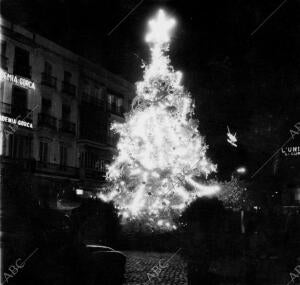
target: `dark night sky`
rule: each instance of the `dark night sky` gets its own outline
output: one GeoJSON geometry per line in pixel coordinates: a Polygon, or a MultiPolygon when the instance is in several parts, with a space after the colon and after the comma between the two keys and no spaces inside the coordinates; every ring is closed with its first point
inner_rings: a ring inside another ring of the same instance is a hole
{"type": "Polygon", "coordinates": [[[299,22],[300,2],[296,0],[289,0],[252,38],[250,34],[282,1],[244,1],[240,0],[228,1],[145,0],[109,37],[108,32],[135,6],[141,1],[137,0],[40,0],[2,0],[3,14],[14,20],[58,42],[79,53],[95,59],[115,72],[120,74],[135,82],[140,73],[140,61],[136,55],[147,58],[148,52],[147,47],[143,40],[145,33],[147,21],[159,7],[165,8],[177,18],[179,23],[175,32],[172,48],[173,61],[180,69],[197,72],[202,65],[217,57],[221,59],[228,55],[237,65],[246,58],[251,58],[253,64],[286,64],[295,60],[299,61],[299,22]]]}
{"type": "MultiPolygon", "coordinates": [[[[206,134],[209,143],[217,145],[220,139],[219,149],[213,146],[219,158],[227,159],[227,155],[234,156],[232,150],[227,147],[225,134],[227,124],[233,127],[245,141],[251,141],[251,132],[265,125],[265,129],[277,129],[276,135],[271,134],[273,142],[284,138],[279,137],[281,133],[288,133],[288,127],[299,121],[300,99],[300,75],[299,71],[300,61],[300,0],[289,0],[251,37],[253,31],[282,1],[275,0],[271,1],[262,0],[244,1],[240,0],[220,1],[145,0],[111,35],[107,35],[131,9],[132,10],[141,0],[3,0],[1,3],[4,16],[55,41],[64,46],[99,63],[114,72],[133,82],[137,81],[142,76],[141,58],[147,60],[149,54],[144,39],[148,19],[160,8],[164,8],[177,18],[178,22],[171,47],[171,58],[175,67],[184,72],[184,83],[197,99],[200,123],[200,131],[206,134]],[[200,86],[214,89],[214,94],[200,94],[200,86]],[[261,124],[260,118],[268,124],[261,124]]],[[[251,145],[245,143],[244,148],[235,154],[232,164],[247,161],[251,145]]],[[[276,144],[268,150],[276,148],[276,144]]]]}

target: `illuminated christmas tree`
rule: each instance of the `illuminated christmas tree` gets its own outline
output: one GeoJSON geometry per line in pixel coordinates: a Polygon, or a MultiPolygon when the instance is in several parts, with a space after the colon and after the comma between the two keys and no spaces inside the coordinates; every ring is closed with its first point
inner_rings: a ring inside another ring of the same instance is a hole
{"type": "Polygon", "coordinates": [[[169,49],[170,33],[175,24],[175,20],[167,17],[161,9],[156,18],[149,22],[150,31],[146,37],[151,53],[151,60],[149,65],[144,65],[144,71],[143,80],[136,84],[137,90],[132,105],[132,110],[125,118],[125,123],[116,123],[112,125],[112,130],[120,136],[117,146],[118,152],[108,170],[107,178],[109,182],[108,193],[98,195],[104,200],[113,200],[120,213],[125,221],[137,220],[144,225],[153,228],[170,230],[176,228],[173,219],[178,217],[187,205],[198,197],[212,195],[219,191],[219,185],[210,185],[204,182],[209,174],[216,171],[216,165],[212,164],[206,156],[207,146],[198,131],[198,123],[193,117],[194,104],[190,95],[181,84],[182,73],[174,71],[167,53],[169,49]]]}

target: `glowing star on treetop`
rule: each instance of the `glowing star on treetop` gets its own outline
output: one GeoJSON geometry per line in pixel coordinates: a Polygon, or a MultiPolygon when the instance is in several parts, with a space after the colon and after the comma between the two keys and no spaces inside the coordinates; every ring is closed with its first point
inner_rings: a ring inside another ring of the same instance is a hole
{"type": "Polygon", "coordinates": [[[117,148],[117,154],[108,169],[107,176],[108,183],[107,192],[99,194],[99,198],[108,201],[113,201],[120,214],[123,218],[123,222],[139,221],[146,227],[158,229],[173,230],[176,226],[173,220],[181,214],[188,204],[198,197],[215,195],[221,188],[217,185],[210,185],[204,182],[209,174],[216,171],[216,166],[206,156],[207,146],[198,131],[198,122],[193,118],[194,106],[191,96],[180,83],[182,75],[171,66],[167,52],[169,48],[169,33],[175,22],[167,17],[164,12],[160,10],[156,19],[150,21],[150,31],[147,37],[150,44],[151,58],[149,65],[144,66],[143,80],[136,83],[136,96],[133,101],[130,113],[126,114],[124,123],[114,123],[111,128],[119,137],[117,148]]]}
{"type": "Polygon", "coordinates": [[[155,46],[156,44],[161,45],[170,41],[170,30],[174,27],[176,23],[175,19],[171,18],[168,18],[163,10],[159,10],[158,14],[156,18],[149,21],[150,31],[146,36],[145,38],[146,42],[153,43],[155,46]]]}

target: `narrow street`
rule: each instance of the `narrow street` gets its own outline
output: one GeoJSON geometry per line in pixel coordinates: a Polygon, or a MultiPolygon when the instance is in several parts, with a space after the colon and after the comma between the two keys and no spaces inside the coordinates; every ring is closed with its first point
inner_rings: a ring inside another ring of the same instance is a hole
{"type": "Polygon", "coordinates": [[[127,257],[126,274],[126,281],[125,285],[152,284],[164,284],[183,285],[187,284],[187,279],[185,267],[185,263],[179,255],[174,255],[174,253],[141,252],[135,251],[125,252],[127,257]],[[163,267],[159,268],[159,264],[163,265],[163,267]],[[160,273],[156,274],[155,269],[160,273]]]}

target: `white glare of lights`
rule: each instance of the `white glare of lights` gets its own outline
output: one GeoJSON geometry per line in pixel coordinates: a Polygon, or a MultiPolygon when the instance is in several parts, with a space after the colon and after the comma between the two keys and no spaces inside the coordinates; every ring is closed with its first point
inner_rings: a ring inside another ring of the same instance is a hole
{"type": "Polygon", "coordinates": [[[83,195],[83,189],[76,189],[76,195],[83,195]]]}
{"type": "Polygon", "coordinates": [[[241,174],[247,173],[245,172],[247,171],[245,167],[239,167],[236,171],[241,174]]]}
{"type": "Polygon", "coordinates": [[[170,40],[170,30],[174,27],[176,23],[175,19],[171,18],[168,18],[163,10],[159,10],[158,14],[155,19],[151,19],[148,23],[150,27],[150,32],[146,35],[145,40],[147,42],[155,44],[161,44],[168,43],[170,40]]]}

